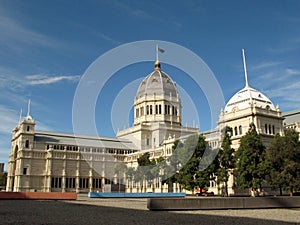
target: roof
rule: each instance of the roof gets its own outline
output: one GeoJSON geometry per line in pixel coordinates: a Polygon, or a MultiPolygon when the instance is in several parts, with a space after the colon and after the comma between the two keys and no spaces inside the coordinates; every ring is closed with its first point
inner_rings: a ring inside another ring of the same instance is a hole
{"type": "Polygon", "coordinates": [[[298,109],[291,111],[282,113],[283,118],[284,116],[284,121],[282,121],[286,124],[291,124],[296,122],[300,122],[300,109],[298,109]]]}
{"type": "Polygon", "coordinates": [[[82,135],[70,134],[54,132],[42,131],[35,131],[34,141],[39,142],[68,145],[82,146],[93,147],[112,148],[117,149],[130,149],[137,150],[137,148],[131,141],[123,139],[113,138],[94,136],[82,135]]]}
{"type": "Polygon", "coordinates": [[[262,93],[257,90],[250,87],[246,85],[246,87],[237,92],[228,102],[225,107],[224,112],[226,113],[230,112],[234,109],[236,109],[236,108],[240,110],[249,107],[250,102],[255,104],[256,107],[264,108],[268,108],[272,110],[276,110],[276,108],[269,98],[262,93]]]}
{"type": "Polygon", "coordinates": [[[158,95],[162,95],[176,97],[178,96],[177,88],[176,85],[168,75],[159,69],[156,69],[145,78],[141,83],[138,89],[136,96],[136,98],[140,98],[145,96],[148,95],[154,95],[154,94],[158,95]]]}

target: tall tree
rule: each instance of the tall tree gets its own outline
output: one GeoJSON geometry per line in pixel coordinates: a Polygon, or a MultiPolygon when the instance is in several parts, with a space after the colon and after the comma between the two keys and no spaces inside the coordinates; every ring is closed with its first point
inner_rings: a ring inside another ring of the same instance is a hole
{"type": "Polygon", "coordinates": [[[234,154],[234,150],[231,146],[232,142],[231,141],[232,128],[227,126],[226,126],[222,132],[223,136],[221,147],[218,154],[218,159],[219,167],[217,171],[217,180],[218,184],[224,184],[224,191],[225,191],[224,195],[228,197],[228,181],[230,176],[230,172],[235,166],[234,154]]]}
{"type": "Polygon", "coordinates": [[[257,133],[255,125],[251,123],[248,131],[245,136],[242,137],[240,141],[240,145],[235,155],[236,157],[236,168],[234,172],[236,181],[237,187],[241,189],[249,188],[256,193],[257,189],[261,188],[261,184],[267,172],[267,165],[265,161],[265,148],[262,142],[261,136],[257,133]]]}
{"type": "Polygon", "coordinates": [[[273,142],[268,150],[267,155],[267,160],[270,166],[270,173],[268,177],[269,182],[273,188],[279,188],[281,193],[281,189],[289,190],[291,196],[293,196],[294,190],[300,187],[300,150],[299,133],[292,129],[285,130],[285,135],[283,136],[276,135],[273,142]]]}
{"type": "Polygon", "coordinates": [[[208,187],[215,167],[214,165],[214,161],[211,154],[204,155],[205,151],[210,152],[208,144],[205,140],[205,137],[202,135],[193,135],[184,142],[182,154],[183,153],[190,156],[190,157],[187,161],[182,167],[177,175],[178,179],[177,181],[182,185],[182,187],[193,192],[197,188],[203,189],[208,187]]]}

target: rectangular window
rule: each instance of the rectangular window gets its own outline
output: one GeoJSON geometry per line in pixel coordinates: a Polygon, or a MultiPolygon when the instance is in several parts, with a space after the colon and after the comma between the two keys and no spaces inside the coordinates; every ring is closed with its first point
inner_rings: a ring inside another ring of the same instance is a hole
{"type": "Polygon", "coordinates": [[[27,175],[27,168],[25,168],[27,167],[23,168],[23,175],[27,175]]]}
{"type": "Polygon", "coordinates": [[[61,188],[62,182],[62,178],[61,177],[57,178],[59,177],[52,177],[51,180],[51,188],[61,188]]]}

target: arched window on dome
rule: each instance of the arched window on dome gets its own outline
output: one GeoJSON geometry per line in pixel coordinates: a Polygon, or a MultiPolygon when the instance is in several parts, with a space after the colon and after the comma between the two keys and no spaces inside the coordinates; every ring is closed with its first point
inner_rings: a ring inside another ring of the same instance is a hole
{"type": "Polygon", "coordinates": [[[242,126],[240,124],[239,129],[239,135],[242,135],[242,126]]]}

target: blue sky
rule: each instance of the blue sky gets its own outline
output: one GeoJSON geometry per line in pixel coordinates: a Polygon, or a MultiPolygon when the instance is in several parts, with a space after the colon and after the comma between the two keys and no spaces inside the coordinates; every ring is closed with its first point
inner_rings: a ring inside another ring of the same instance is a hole
{"type": "MultiPolygon", "coordinates": [[[[75,90],[86,69],[100,56],[111,49],[130,42],[146,40],[161,40],[175,43],[189,49],[202,58],[215,75],[220,84],[226,103],[235,92],[244,87],[244,79],[241,49],[245,47],[250,85],[266,94],[283,112],[300,108],[299,88],[300,84],[300,2],[296,0],[280,1],[218,1],[200,0],[190,1],[111,1],[62,1],[58,0],[44,1],[0,0],[0,119],[0,162],[8,162],[11,132],[19,120],[20,109],[23,108],[23,116],[26,116],[28,99],[31,99],[31,114],[37,124],[37,129],[72,133],[72,107],[75,90]]],[[[153,62],[136,63],[123,69],[112,76],[99,96],[95,112],[97,127],[101,136],[115,136],[111,123],[111,114],[112,102],[123,87],[135,80],[139,81],[153,70],[153,62]]],[[[184,110],[183,124],[193,125],[195,122],[203,130],[210,129],[209,120],[209,108],[204,95],[184,73],[176,68],[162,63],[162,68],[177,84],[183,88],[196,106],[199,119],[194,119],[184,110]]],[[[131,88],[134,95],[137,82],[131,88]]],[[[133,121],[129,114],[128,125],[133,121]]],[[[155,50],[153,50],[153,60],[155,59],[155,50]]]]}

